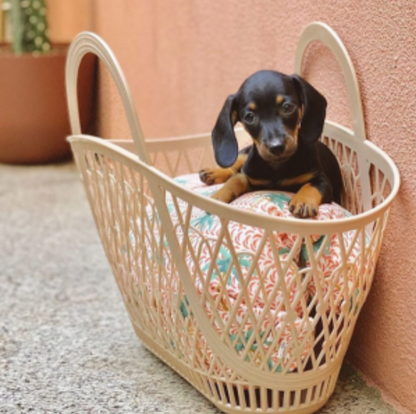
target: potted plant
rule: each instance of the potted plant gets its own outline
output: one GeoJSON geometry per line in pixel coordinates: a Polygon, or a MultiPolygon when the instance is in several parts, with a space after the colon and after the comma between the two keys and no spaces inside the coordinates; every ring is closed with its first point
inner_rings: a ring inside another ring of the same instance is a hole
{"type": "MultiPolygon", "coordinates": [[[[0,44],[0,162],[32,164],[58,161],[70,157],[70,148],[65,138],[70,132],[65,95],[65,61],[68,44],[51,44],[48,35],[47,6],[44,0],[0,0],[2,12],[2,32],[12,41],[0,44]]],[[[80,99],[80,112],[83,117],[82,122],[84,130],[88,127],[92,104],[95,60],[93,56],[87,56],[82,62],[78,87],[80,99]]]]}

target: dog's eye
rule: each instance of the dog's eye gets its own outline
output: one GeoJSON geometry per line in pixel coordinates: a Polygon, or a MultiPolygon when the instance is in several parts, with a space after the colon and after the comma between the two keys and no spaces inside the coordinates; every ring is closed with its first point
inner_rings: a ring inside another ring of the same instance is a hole
{"type": "Polygon", "coordinates": [[[251,112],[247,112],[244,116],[244,123],[248,125],[252,125],[256,122],[257,118],[255,114],[251,112]]]}
{"type": "Polygon", "coordinates": [[[282,105],[282,110],[283,114],[288,115],[292,114],[294,111],[296,107],[294,104],[287,102],[282,105]]]}

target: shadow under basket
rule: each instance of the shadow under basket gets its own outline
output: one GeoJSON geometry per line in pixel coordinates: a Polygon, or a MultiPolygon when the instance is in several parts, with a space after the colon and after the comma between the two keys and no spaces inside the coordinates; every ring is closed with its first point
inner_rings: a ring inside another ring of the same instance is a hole
{"type": "MultiPolygon", "coordinates": [[[[317,39],[328,46],[339,62],[345,78],[354,121],[353,131],[327,120],[321,140],[336,154],[341,166],[346,192],[341,210],[350,212],[327,220],[301,220],[288,216],[276,216],[220,203],[204,195],[205,189],[195,190],[170,177],[192,173],[214,164],[210,135],[144,141],[126,81],[112,52],[97,35],[82,32],[74,41],[69,51],[66,74],[68,102],[72,128],[71,145],[103,245],[135,331],[145,346],[187,380],[218,408],[227,413],[311,413],[323,406],[332,393],[359,313],[369,293],[391,204],[399,189],[399,176],[396,166],[386,154],[366,139],[359,91],[354,68],[341,40],[327,25],[313,22],[302,33],[296,54],[296,72],[300,74],[303,55],[309,43],[317,39]],[[118,87],[133,137],[132,141],[110,141],[81,134],[77,104],[76,87],[78,67],[85,53],[94,53],[106,63],[118,87]]],[[[241,144],[249,138],[243,130],[236,130],[241,144]]]]}

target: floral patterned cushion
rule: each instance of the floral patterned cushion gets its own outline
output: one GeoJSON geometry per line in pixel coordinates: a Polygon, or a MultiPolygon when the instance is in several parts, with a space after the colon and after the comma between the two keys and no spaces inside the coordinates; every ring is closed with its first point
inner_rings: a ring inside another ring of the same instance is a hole
{"type": "MultiPolygon", "coordinates": [[[[348,261],[356,271],[356,263],[362,250],[362,244],[355,231],[349,231],[341,235],[334,234],[327,238],[323,235],[318,234],[310,236],[314,254],[322,247],[317,265],[317,269],[323,279],[332,278],[342,262],[342,244],[345,252],[349,254],[348,261]]],[[[246,194],[233,201],[231,204],[242,209],[277,217],[293,217],[289,210],[289,203],[293,194],[285,192],[267,191],[258,191],[246,194]]],[[[190,174],[174,179],[179,183],[202,195],[209,196],[218,190],[222,185],[207,186],[201,182],[197,174],[190,174]]],[[[335,203],[321,205],[316,220],[330,220],[351,217],[351,213],[335,203]]],[[[247,226],[239,226],[238,236],[232,237],[235,242],[244,241],[245,247],[250,248],[250,242],[255,242],[256,235],[258,240],[262,234],[259,229],[247,226]]],[[[297,238],[296,234],[279,233],[277,237],[279,241],[279,253],[285,256],[290,252],[297,238]]],[[[300,250],[295,253],[294,258],[298,258],[304,268],[311,266],[311,262],[305,240],[300,250]]],[[[213,228],[212,216],[203,212],[198,219],[202,224],[206,220],[210,220],[210,228],[213,228]]],[[[316,292],[315,281],[311,280],[309,288],[312,295],[316,292]]],[[[333,294],[338,294],[342,287],[343,281],[339,280],[333,294]]],[[[367,234],[365,244],[367,245],[370,239],[367,234]]],[[[324,290],[328,291],[328,286],[324,286],[324,290]]],[[[230,223],[232,230],[234,223],[230,223]]],[[[265,259],[261,256],[259,260],[265,259]]],[[[342,299],[338,298],[337,303],[342,299]]]]}
{"type": "MultiPolygon", "coordinates": [[[[339,314],[346,305],[345,294],[358,288],[354,278],[356,267],[355,259],[360,255],[361,250],[352,232],[327,237],[319,234],[311,236],[309,241],[296,234],[272,232],[265,236],[265,230],[231,221],[227,224],[228,234],[223,235],[221,219],[193,206],[190,212],[188,204],[179,199],[174,201],[168,193],[166,201],[181,246],[190,245],[186,250],[185,259],[199,294],[207,299],[202,302],[206,313],[220,336],[226,326],[229,343],[248,360],[261,364],[264,355],[268,355],[267,364],[271,370],[296,370],[299,360],[293,356],[299,354],[302,361],[308,358],[312,349],[315,335],[312,319],[305,315],[305,310],[318,289],[325,300],[327,311],[339,314]],[[342,243],[350,250],[348,276],[340,270],[343,251],[342,243]],[[183,236],[180,223],[188,213],[190,222],[187,238],[183,236]],[[253,325],[260,325],[260,332],[253,333],[253,325]],[[283,289],[288,293],[288,301],[284,300],[283,289]],[[280,332],[278,343],[274,340],[276,332],[280,332]],[[265,244],[256,256],[260,243],[265,244]],[[313,264],[316,272],[308,272],[313,264]],[[283,270],[278,271],[277,260],[283,270]],[[235,255],[238,265],[234,262],[233,255],[235,255]],[[212,275],[208,281],[207,274],[212,275]],[[215,248],[219,252],[214,255],[215,248]]],[[[233,201],[234,206],[246,210],[277,217],[293,217],[289,210],[289,204],[292,194],[273,191],[259,191],[246,194],[233,201]]],[[[197,173],[175,178],[176,182],[201,195],[210,196],[222,185],[207,186],[201,182],[197,173]]],[[[348,212],[336,204],[321,205],[316,220],[327,220],[351,216],[348,212]]],[[[203,336],[199,333],[196,348],[203,356],[204,363],[209,365],[215,359],[203,336]]],[[[189,331],[194,326],[189,313],[183,305],[183,329],[189,331]]],[[[172,264],[165,257],[164,264],[169,274],[172,264]]],[[[173,282],[172,289],[177,292],[179,288],[177,282],[173,282]]]]}

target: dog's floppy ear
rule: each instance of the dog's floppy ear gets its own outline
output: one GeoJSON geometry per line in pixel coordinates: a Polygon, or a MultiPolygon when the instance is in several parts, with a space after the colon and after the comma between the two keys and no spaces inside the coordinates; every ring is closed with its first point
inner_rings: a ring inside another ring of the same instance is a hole
{"type": "Polygon", "coordinates": [[[311,85],[301,77],[295,74],[292,77],[303,104],[303,111],[300,130],[299,131],[299,138],[305,143],[311,144],[317,141],[321,135],[323,130],[326,113],[327,102],[324,96],[320,93],[311,85]]]}
{"type": "Polygon", "coordinates": [[[234,131],[234,126],[238,119],[238,112],[234,109],[235,95],[230,95],[226,100],[220,113],[212,133],[212,140],[216,162],[223,168],[227,168],[234,164],[238,155],[238,145],[234,131]]]}

